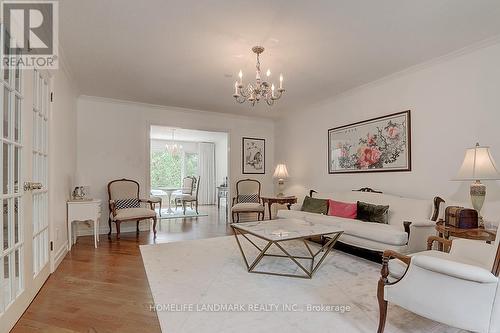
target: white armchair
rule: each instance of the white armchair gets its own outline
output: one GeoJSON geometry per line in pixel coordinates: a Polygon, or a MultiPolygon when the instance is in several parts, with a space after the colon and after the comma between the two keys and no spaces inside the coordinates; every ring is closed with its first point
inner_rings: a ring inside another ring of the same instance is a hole
{"type": "Polygon", "coordinates": [[[500,285],[499,281],[500,265],[500,259],[499,234],[494,245],[478,241],[463,239],[447,240],[432,235],[428,240],[428,251],[419,252],[409,256],[405,256],[390,250],[384,252],[382,269],[377,292],[380,314],[378,333],[383,333],[387,316],[387,303],[391,302],[419,315],[451,326],[475,332],[494,333],[500,333],[500,285]],[[434,242],[439,242],[449,253],[431,250],[434,242]]]}

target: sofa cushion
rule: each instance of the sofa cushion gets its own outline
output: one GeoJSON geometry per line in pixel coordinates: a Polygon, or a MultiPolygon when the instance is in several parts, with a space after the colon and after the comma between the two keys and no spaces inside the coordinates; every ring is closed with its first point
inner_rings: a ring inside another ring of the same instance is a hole
{"type": "Polygon", "coordinates": [[[367,222],[361,222],[357,220],[333,216],[324,216],[316,214],[308,214],[302,217],[307,221],[318,223],[322,223],[333,224],[344,230],[344,234],[381,243],[397,246],[405,246],[408,242],[408,234],[402,229],[386,224],[367,222]]]}
{"type": "Polygon", "coordinates": [[[329,199],[328,202],[328,215],[333,216],[356,219],[357,215],[357,203],[348,203],[329,199]]]}
{"type": "Polygon", "coordinates": [[[376,205],[359,201],[357,203],[357,219],[367,222],[373,222],[387,224],[388,222],[388,215],[389,205],[376,205]]]}
{"type": "Polygon", "coordinates": [[[324,199],[319,199],[306,196],[304,199],[301,210],[307,212],[321,214],[326,215],[328,212],[328,200],[324,199]]]}

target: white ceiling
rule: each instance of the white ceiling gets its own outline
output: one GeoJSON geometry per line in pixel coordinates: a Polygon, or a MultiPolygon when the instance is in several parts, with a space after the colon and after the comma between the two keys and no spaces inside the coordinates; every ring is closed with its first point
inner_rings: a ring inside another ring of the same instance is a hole
{"type": "Polygon", "coordinates": [[[212,111],[275,117],[291,109],[303,108],[317,101],[483,40],[500,34],[500,0],[328,0],[306,1],[279,0],[265,1],[215,0],[209,1],[189,0],[175,1],[153,0],[60,0],[60,28],[61,44],[69,67],[76,80],[82,94],[212,111]],[[277,75],[282,72],[285,78],[286,94],[275,107],[239,105],[232,98],[234,81],[239,68],[243,69],[247,79],[254,74],[255,58],[250,49],[255,43],[267,47],[261,59],[264,72],[268,67],[277,75]]]}

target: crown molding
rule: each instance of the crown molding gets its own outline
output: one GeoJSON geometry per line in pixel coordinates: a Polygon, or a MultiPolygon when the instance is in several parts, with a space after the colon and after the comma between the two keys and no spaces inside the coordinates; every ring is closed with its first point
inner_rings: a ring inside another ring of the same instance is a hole
{"type": "Polygon", "coordinates": [[[78,98],[84,100],[106,103],[113,104],[129,105],[133,105],[147,108],[167,111],[182,112],[201,115],[205,115],[210,114],[222,117],[230,118],[243,119],[255,121],[265,121],[273,123],[276,121],[272,118],[244,115],[228,113],[211,111],[199,109],[195,109],[172,106],[155,104],[125,100],[105,97],[81,94],[78,98]]]}

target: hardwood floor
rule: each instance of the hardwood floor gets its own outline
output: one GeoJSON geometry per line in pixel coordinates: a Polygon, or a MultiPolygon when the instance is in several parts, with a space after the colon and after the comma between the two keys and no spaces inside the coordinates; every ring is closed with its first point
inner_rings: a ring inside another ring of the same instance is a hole
{"type": "Polygon", "coordinates": [[[208,217],[166,220],[159,220],[156,242],[150,232],[132,233],[122,233],[119,242],[113,237],[110,242],[105,235],[101,235],[99,248],[94,249],[92,236],[79,237],[77,243],[66,256],[54,274],[51,275],[34,300],[13,329],[13,333],[38,332],[62,333],[81,332],[111,333],[144,332],[152,333],[160,332],[158,320],[155,312],[150,311],[150,306],[153,302],[138,245],[222,236],[232,234],[229,226],[226,222],[224,210],[221,206],[220,214],[215,206],[201,206],[199,211],[208,213],[208,217]]]}

